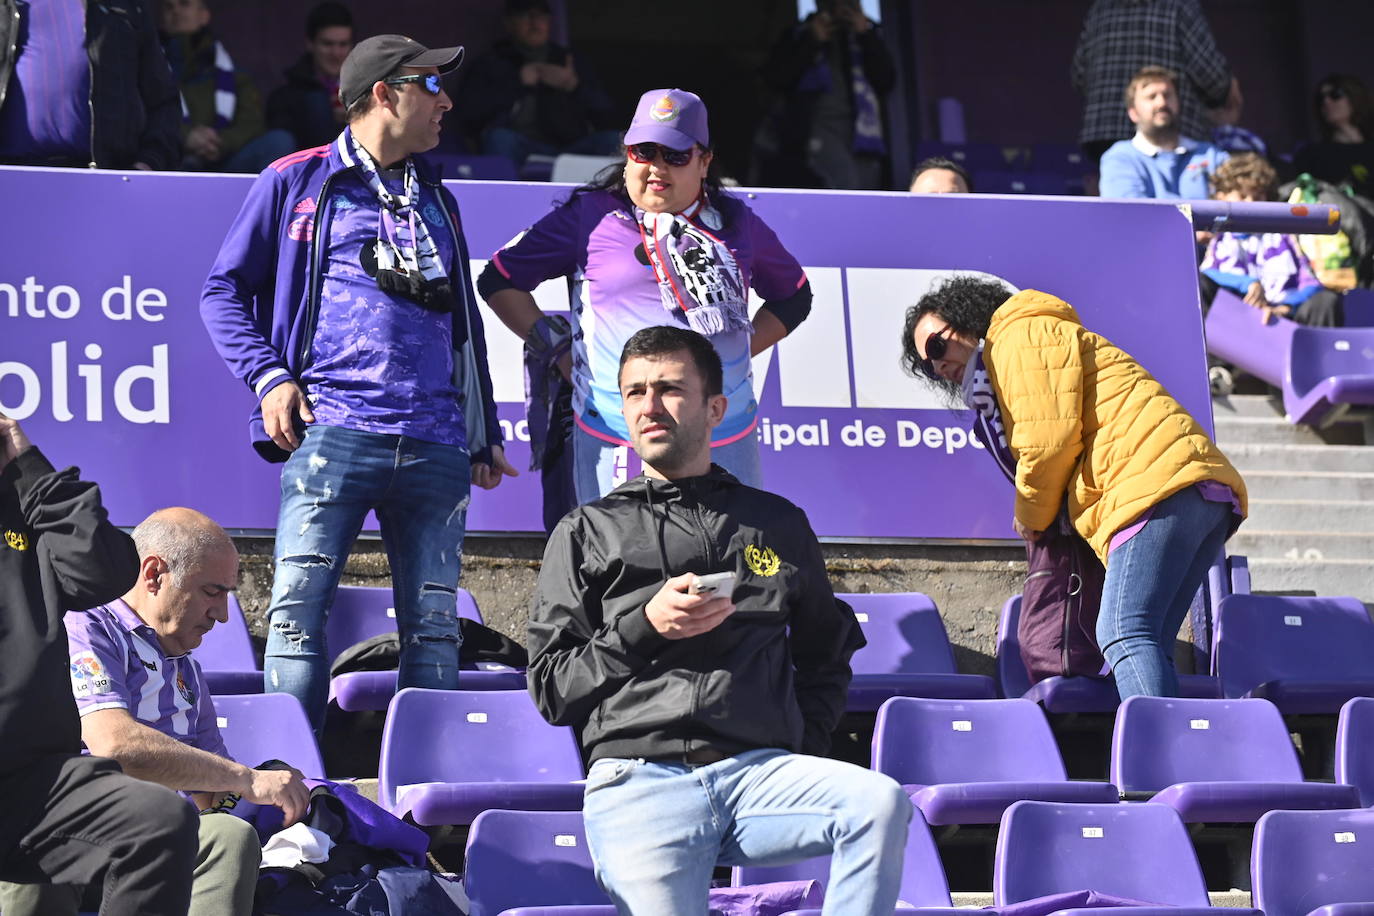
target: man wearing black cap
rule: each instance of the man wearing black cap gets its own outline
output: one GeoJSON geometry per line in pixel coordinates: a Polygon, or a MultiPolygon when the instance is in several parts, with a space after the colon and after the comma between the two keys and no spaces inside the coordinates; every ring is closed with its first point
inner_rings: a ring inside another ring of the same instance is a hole
{"type": "Polygon", "coordinates": [[[249,425],[254,446],[265,459],[284,463],[265,669],[267,690],[296,694],[318,732],[323,722],[329,678],[323,625],[349,551],[369,509],[376,510],[391,562],[401,656],[398,686],[457,687],[459,635],[454,611],[470,483],[490,489],[515,472],[505,460],[492,395],[482,324],[468,273],[468,254],[454,198],[416,155],[437,145],[443,116],[452,106],[440,78],[462,61],[462,47],[431,50],[402,35],[381,35],[359,42],[342,65],[339,88],[349,125],[333,143],[286,156],[261,173],[226,238],[202,294],[201,315],[222,358],[259,400],[249,425]]]}

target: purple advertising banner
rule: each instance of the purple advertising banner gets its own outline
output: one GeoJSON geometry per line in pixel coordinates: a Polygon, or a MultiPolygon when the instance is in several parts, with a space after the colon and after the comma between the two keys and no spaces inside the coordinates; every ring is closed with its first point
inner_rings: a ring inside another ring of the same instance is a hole
{"type": "MultiPolygon", "coordinates": [[[[1086,324],[1136,356],[1210,430],[1211,424],[1190,218],[1173,205],[1083,199],[740,190],[806,268],[815,291],[814,311],[800,329],[754,362],[764,483],[804,507],[823,538],[1010,539],[1012,489],[968,432],[969,420],[902,372],[898,362],[903,311],[950,271],[977,271],[1060,296],[1076,307],[1086,324]]],[[[0,407],[17,419],[57,465],[76,464],[101,485],[113,520],[129,526],[161,506],[180,504],[201,509],[231,529],[271,531],[276,524],[281,469],[260,460],[248,444],[247,421],[254,397],[224,367],[201,325],[197,305],[204,278],[251,181],[248,177],[0,168],[0,196],[8,205],[0,241],[0,407]]],[[[484,311],[494,386],[512,463],[524,472],[493,491],[475,491],[469,518],[470,531],[540,531],[538,474],[529,472],[519,341],[488,311],[484,311]]],[[[566,186],[453,181],[477,274],[486,258],[568,193],[566,186]]],[[[555,279],[535,292],[545,309],[567,309],[566,284],[555,279]]]]}

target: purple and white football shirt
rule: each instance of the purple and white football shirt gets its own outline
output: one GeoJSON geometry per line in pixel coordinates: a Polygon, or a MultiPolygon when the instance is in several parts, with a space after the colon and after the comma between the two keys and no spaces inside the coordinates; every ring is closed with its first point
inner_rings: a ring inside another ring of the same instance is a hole
{"type": "MultiPolygon", "coordinates": [[[[629,201],[604,190],[579,194],[568,204],[556,207],[516,240],[492,256],[495,267],[515,287],[529,292],[547,279],[565,275],[572,279],[574,412],[579,425],[592,436],[620,445],[631,444],[621,410],[618,382],[619,359],[626,341],[644,327],[686,322],[663,308],[655,276],[642,249],[641,233],[629,201]]],[[[772,231],[743,201],[728,195],[717,201],[724,229],[707,229],[729,247],[739,266],[744,284],[754,289],[764,301],[787,299],[806,282],[805,272],[772,231]]],[[[757,408],[753,392],[749,333],[737,330],[710,337],[722,361],[727,412],[714,434],[714,446],[726,445],[754,432],[757,408]]]]}
{"type": "Polygon", "coordinates": [[[145,623],[123,600],[118,599],[108,604],[84,611],[68,611],[64,617],[69,639],[71,683],[79,712],[82,716],[104,708],[124,708],[135,720],[181,742],[224,757],[229,756],[219,732],[213,703],[200,669],[189,653],[170,657],[164,654],[154,628],[145,623]]]}

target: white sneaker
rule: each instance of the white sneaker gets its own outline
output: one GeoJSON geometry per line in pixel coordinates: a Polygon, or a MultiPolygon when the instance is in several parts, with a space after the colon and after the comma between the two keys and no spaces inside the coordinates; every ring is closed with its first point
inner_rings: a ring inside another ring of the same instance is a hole
{"type": "Polygon", "coordinates": [[[1228,397],[1234,389],[1234,382],[1231,372],[1224,366],[1217,365],[1209,368],[1209,384],[1210,392],[1213,397],[1228,397]]]}

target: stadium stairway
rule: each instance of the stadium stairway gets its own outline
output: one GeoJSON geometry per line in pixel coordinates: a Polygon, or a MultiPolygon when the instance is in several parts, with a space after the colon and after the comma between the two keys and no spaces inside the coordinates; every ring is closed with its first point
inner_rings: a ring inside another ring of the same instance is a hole
{"type": "Polygon", "coordinates": [[[1354,596],[1374,606],[1374,417],[1357,417],[1322,431],[1285,422],[1280,401],[1259,393],[1214,398],[1213,411],[1218,443],[1245,477],[1250,494],[1250,517],[1228,544],[1229,553],[1247,555],[1255,592],[1354,596]]]}

